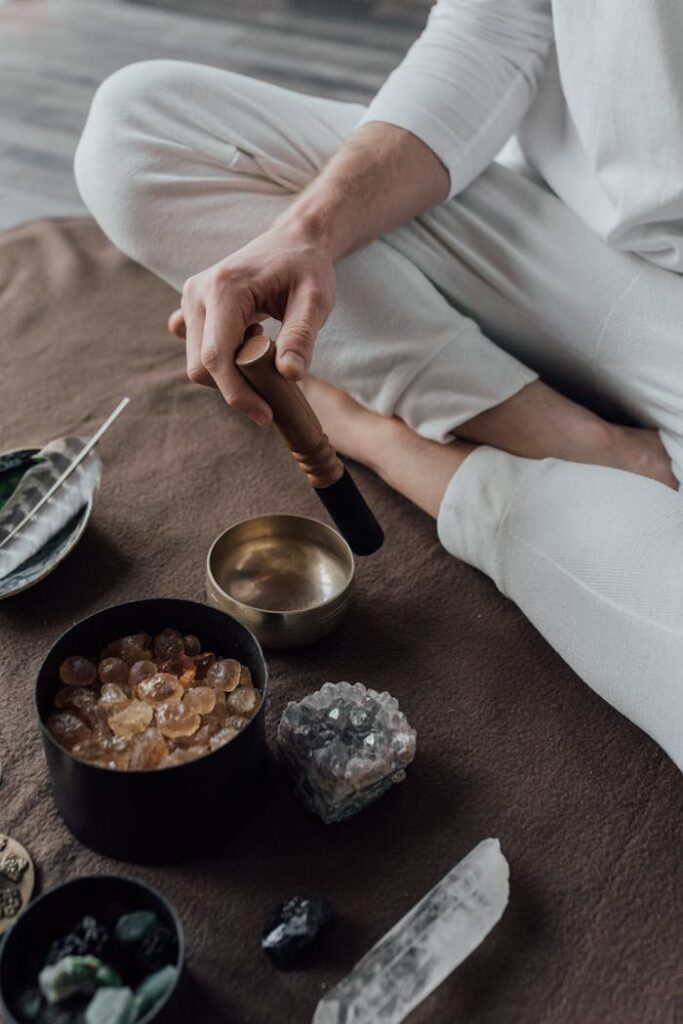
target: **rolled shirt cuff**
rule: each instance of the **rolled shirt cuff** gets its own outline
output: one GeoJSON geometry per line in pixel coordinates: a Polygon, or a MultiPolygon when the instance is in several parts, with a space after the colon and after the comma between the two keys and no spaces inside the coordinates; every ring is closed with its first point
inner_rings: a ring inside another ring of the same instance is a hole
{"type": "Polygon", "coordinates": [[[395,401],[392,409],[382,410],[387,414],[396,414],[424,438],[447,443],[460,425],[511,397],[538,378],[537,374],[486,338],[472,320],[467,322],[457,336],[443,346],[418,371],[395,401]]]}
{"type": "Polygon", "coordinates": [[[514,500],[518,488],[524,484],[531,460],[518,457],[491,447],[482,445],[474,450],[454,474],[445,492],[437,518],[437,530],[440,542],[449,553],[475,567],[490,577],[501,591],[505,593],[499,542],[505,517],[514,500]]]}
{"type": "Polygon", "coordinates": [[[469,173],[469,168],[459,139],[451,138],[447,128],[441,118],[434,115],[431,111],[420,106],[407,103],[404,96],[393,97],[380,92],[369,106],[359,124],[374,122],[387,123],[407,131],[414,135],[434,153],[444,166],[449,176],[449,198],[460,192],[469,184],[475,175],[469,173]]]}

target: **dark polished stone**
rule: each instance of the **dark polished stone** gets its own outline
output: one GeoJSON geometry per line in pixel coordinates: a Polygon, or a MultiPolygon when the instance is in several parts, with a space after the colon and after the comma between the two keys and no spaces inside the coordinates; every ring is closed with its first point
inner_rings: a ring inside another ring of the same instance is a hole
{"type": "Polygon", "coordinates": [[[261,944],[262,948],[277,969],[287,969],[303,950],[315,941],[322,929],[332,920],[334,913],[330,904],[323,898],[296,896],[280,904],[271,911],[266,920],[261,944]]]}

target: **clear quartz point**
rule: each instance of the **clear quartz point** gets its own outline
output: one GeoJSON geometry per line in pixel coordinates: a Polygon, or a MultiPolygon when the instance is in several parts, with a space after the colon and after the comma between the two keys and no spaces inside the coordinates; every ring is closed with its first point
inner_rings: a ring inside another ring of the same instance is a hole
{"type": "Polygon", "coordinates": [[[461,861],[372,948],[347,977],[321,999],[314,1014],[313,1024],[400,1024],[483,940],[500,918],[508,902],[509,886],[509,868],[497,839],[486,839],[480,843],[461,861]]]}

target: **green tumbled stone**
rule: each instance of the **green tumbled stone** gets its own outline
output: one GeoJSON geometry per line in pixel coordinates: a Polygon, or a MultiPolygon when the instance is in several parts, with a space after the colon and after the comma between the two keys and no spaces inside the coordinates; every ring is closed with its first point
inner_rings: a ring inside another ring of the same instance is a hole
{"type": "Polygon", "coordinates": [[[59,960],[56,964],[45,967],[40,973],[38,981],[40,989],[49,1003],[55,1003],[60,1002],[78,993],[89,993],[95,990],[97,970],[102,966],[100,959],[93,956],[68,956],[59,960]]]}
{"type": "Polygon", "coordinates": [[[108,987],[117,988],[123,986],[123,980],[117,971],[113,968],[106,964],[102,964],[96,974],[96,983],[98,987],[108,987]]]}
{"type": "Polygon", "coordinates": [[[143,1016],[158,1002],[163,998],[176,982],[179,973],[177,968],[171,965],[167,965],[145,979],[138,988],[135,995],[136,1011],[136,1020],[143,1016]]]}
{"type": "Polygon", "coordinates": [[[158,920],[156,913],[149,911],[135,911],[119,918],[115,927],[115,939],[119,942],[125,944],[132,944],[141,941],[151,928],[155,926],[158,920]]]}
{"type": "Polygon", "coordinates": [[[111,988],[105,987],[98,990],[86,1009],[85,1018],[86,1024],[132,1024],[135,1018],[135,1001],[132,990],[126,987],[111,988]]]}

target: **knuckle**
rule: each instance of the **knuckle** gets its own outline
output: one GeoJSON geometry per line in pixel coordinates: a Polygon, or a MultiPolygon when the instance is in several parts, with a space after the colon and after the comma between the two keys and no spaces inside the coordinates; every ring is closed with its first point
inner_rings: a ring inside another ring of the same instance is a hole
{"type": "Polygon", "coordinates": [[[251,405],[239,391],[232,390],[228,390],[224,395],[226,401],[231,408],[241,412],[247,412],[251,405]]]}
{"type": "Polygon", "coordinates": [[[219,266],[214,269],[211,275],[209,285],[210,292],[215,295],[224,295],[231,292],[238,291],[241,283],[241,276],[237,268],[224,266],[219,266]]]}
{"type": "Polygon", "coordinates": [[[221,360],[220,351],[214,346],[210,346],[202,350],[201,357],[202,366],[211,373],[217,369],[221,360]]]}
{"type": "Polygon", "coordinates": [[[205,289],[206,295],[209,301],[218,299],[224,292],[224,286],[222,280],[215,273],[211,273],[207,279],[205,289]]]}
{"type": "Polygon", "coordinates": [[[313,333],[309,324],[303,320],[296,320],[287,324],[287,336],[289,345],[308,347],[313,343],[313,333]]]}
{"type": "Polygon", "coordinates": [[[237,276],[235,268],[229,265],[219,265],[214,268],[213,276],[216,282],[221,283],[225,283],[233,281],[237,276]]]}
{"type": "Polygon", "coordinates": [[[309,286],[307,290],[307,299],[310,305],[315,308],[324,306],[328,298],[326,290],[321,284],[314,280],[309,286]]]}
{"type": "Polygon", "coordinates": [[[182,292],[182,299],[190,299],[194,298],[198,290],[198,284],[197,277],[196,275],[189,278],[184,282],[182,292]]]}

